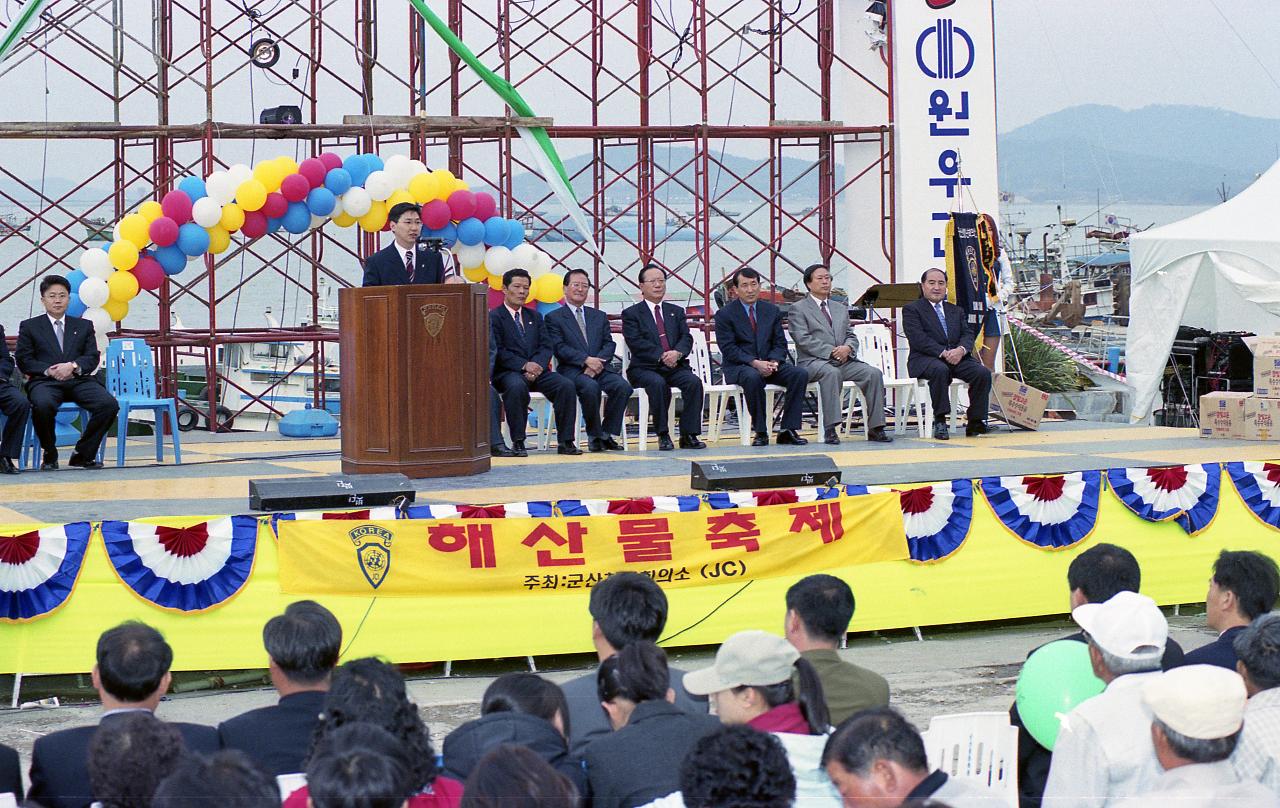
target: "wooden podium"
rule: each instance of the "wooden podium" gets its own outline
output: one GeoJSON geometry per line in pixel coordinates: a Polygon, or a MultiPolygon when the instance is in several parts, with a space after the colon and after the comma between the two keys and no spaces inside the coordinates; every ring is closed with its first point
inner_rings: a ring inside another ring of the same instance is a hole
{"type": "Polygon", "coordinates": [[[430,284],[341,289],[339,293],[342,469],[344,473],[401,473],[412,478],[478,474],[490,470],[487,288],[479,284],[430,284]]]}

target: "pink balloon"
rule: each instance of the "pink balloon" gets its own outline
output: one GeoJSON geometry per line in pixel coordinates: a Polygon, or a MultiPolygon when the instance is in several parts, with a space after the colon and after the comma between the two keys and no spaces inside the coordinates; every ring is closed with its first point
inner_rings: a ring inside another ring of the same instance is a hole
{"type": "Polygon", "coordinates": [[[505,294],[501,291],[490,288],[488,291],[488,308],[491,310],[497,308],[503,304],[505,300],[505,294]]]}
{"type": "Polygon", "coordinates": [[[166,276],[162,266],[152,257],[144,256],[137,262],[132,271],[142,290],[153,291],[159,288],[163,283],[166,276]]]}
{"type": "Polygon", "coordinates": [[[341,157],[331,152],[325,152],[316,157],[323,165],[326,172],[333,169],[342,167],[343,161],[341,157]]]}
{"type": "Polygon", "coordinates": [[[425,226],[432,229],[439,229],[448,225],[451,217],[450,205],[441,200],[433,200],[426,203],[421,210],[422,221],[425,226]]]}
{"type": "Polygon", "coordinates": [[[180,190],[172,190],[164,195],[161,201],[161,205],[164,216],[181,225],[191,221],[192,201],[186,193],[180,190]]]}
{"type": "Polygon", "coordinates": [[[267,217],[260,211],[245,211],[244,216],[244,222],[239,231],[246,237],[252,239],[259,238],[266,234],[267,230],[267,217]]]}
{"type": "Polygon", "coordinates": [[[266,200],[261,209],[261,213],[270,218],[281,218],[288,209],[288,201],[285,196],[278,192],[273,192],[268,194],[266,200]]]}
{"type": "Polygon", "coordinates": [[[298,173],[306,179],[310,188],[316,188],[323,184],[324,179],[328,169],[325,166],[324,162],[318,158],[307,158],[300,164],[298,173]]]}
{"type": "Polygon", "coordinates": [[[457,190],[450,194],[447,201],[451,214],[451,219],[458,221],[473,217],[476,210],[476,203],[475,194],[468,190],[457,190]]]}
{"type": "Polygon", "coordinates": [[[280,191],[283,197],[289,202],[299,202],[305,199],[312,186],[308,179],[300,173],[295,173],[284,177],[282,181],[280,191]]]}
{"type": "Polygon", "coordinates": [[[158,246],[162,247],[174,244],[178,238],[179,226],[175,220],[165,215],[156,219],[150,223],[148,233],[152,241],[158,246]]]}
{"type": "Polygon", "coordinates": [[[474,192],[475,204],[475,209],[473,217],[483,222],[496,215],[496,202],[491,194],[484,192],[474,192]]]}

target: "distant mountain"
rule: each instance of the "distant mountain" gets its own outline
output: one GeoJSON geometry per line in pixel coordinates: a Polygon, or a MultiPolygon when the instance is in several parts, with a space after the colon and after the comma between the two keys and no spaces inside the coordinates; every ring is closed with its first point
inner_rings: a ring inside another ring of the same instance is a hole
{"type": "Polygon", "coordinates": [[[998,137],[1000,188],[1033,201],[1092,201],[1097,198],[1169,204],[1217,203],[1219,186],[1224,183],[1230,193],[1238,192],[1280,158],[1280,120],[1251,117],[1221,110],[1186,106],[1152,106],[1130,111],[1107,106],[1087,105],[1061,110],[998,137]]]}

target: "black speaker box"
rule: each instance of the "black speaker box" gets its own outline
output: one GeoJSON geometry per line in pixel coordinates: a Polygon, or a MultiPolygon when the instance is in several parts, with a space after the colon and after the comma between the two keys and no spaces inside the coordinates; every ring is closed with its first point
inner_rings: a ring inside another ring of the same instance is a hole
{"type": "Polygon", "coordinates": [[[286,511],[331,508],[349,509],[412,503],[416,496],[408,478],[401,474],[375,474],[371,475],[332,475],[331,476],[249,480],[249,508],[256,511],[286,511]]]}
{"type": "Polygon", "coordinates": [[[832,459],[827,455],[813,454],[756,459],[692,462],[691,467],[691,487],[696,490],[733,490],[779,488],[820,485],[839,482],[842,474],[832,459]]]}
{"type": "Polygon", "coordinates": [[[296,105],[285,105],[276,107],[266,108],[260,112],[260,124],[289,124],[296,125],[302,123],[302,109],[296,105]]]}

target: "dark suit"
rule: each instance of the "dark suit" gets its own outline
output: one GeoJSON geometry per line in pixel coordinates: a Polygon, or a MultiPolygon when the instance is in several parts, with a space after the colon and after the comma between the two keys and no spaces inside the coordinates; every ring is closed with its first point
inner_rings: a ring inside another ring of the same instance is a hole
{"type": "Polygon", "coordinates": [[[935,421],[941,421],[950,411],[949,386],[954,377],[968,383],[970,404],[967,415],[969,424],[985,422],[992,380],[991,373],[971,353],[977,334],[977,328],[967,321],[961,308],[948,302],[942,303],[947,325],[945,333],[932,305],[923,296],[903,307],[903,328],[910,345],[908,357],[908,371],[911,376],[928,382],[935,421]],[[962,346],[968,352],[955,366],[940,358],[943,351],[962,346]]]}
{"type": "Polygon", "coordinates": [[[305,771],[304,763],[310,746],[312,734],[324,705],[326,694],[321,691],[302,691],[281,698],[278,704],[257,709],[232,718],[219,725],[217,731],[221,748],[241,750],[272,776],[305,771]]]}
{"type": "Polygon", "coordinates": [[[549,369],[553,353],[553,347],[541,315],[526,308],[520,310],[523,334],[518,330],[512,313],[505,304],[489,312],[491,329],[496,345],[495,364],[491,383],[501,396],[512,441],[522,443],[525,439],[530,392],[535,391],[545,396],[553,405],[559,442],[574,440],[576,411],[574,397],[574,384],[566,377],[549,369]],[[524,365],[530,361],[545,369],[533,382],[527,382],[523,375],[524,365]]]}
{"type": "Polygon", "coordinates": [[[791,362],[781,324],[781,311],[773,304],[759,299],[755,304],[756,327],[752,327],[747,308],[741,301],[734,299],[715,314],[716,335],[722,358],[722,368],[725,382],[742,386],[754,433],[765,433],[769,431],[772,413],[766,411],[765,384],[774,384],[785,388],[784,406],[780,429],[785,430],[799,430],[801,423],[808,373],[791,362]],[[778,370],[766,378],[750,364],[754,360],[779,362],[778,370]]]}
{"type": "Polygon", "coordinates": [[[573,306],[568,304],[547,314],[545,325],[552,342],[559,372],[574,383],[582,408],[589,438],[596,439],[621,434],[626,407],[633,389],[619,373],[609,370],[608,366],[614,355],[615,348],[606,314],[597,309],[584,306],[583,312],[586,329],[585,336],[578,324],[573,306]],[[595,377],[585,375],[585,362],[590,356],[604,360],[605,369],[595,377]],[[607,397],[603,426],[601,420],[601,393],[607,397]]]}
{"type": "Polygon", "coordinates": [[[6,418],[2,437],[0,437],[0,457],[15,459],[19,457],[26,425],[31,408],[27,399],[11,382],[15,368],[15,361],[8,349],[3,326],[0,326],[0,411],[6,418]]]}
{"type": "MultiPolygon", "coordinates": [[[[502,403],[497,391],[491,385],[490,394],[490,448],[505,445],[501,430],[502,403]]],[[[489,325],[489,369],[491,380],[495,369],[497,346],[497,339],[494,332],[492,318],[489,325]]]]}
{"type": "Polygon", "coordinates": [[[691,714],[664,700],[651,700],[637,704],[626,725],[614,732],[600,738],[586,748],[585,757],[594,808],[634,808],[680,790],[680,769],[684,759],[702,737],[721,728],[720,720],[708,714],[691,714]]]}
{"type": "Polygon", "coordinates": [[[1236,626],[1226,630],[1215,640],[1205,645],[1185,653],[1181,665],[1206,664],[1225,668],[1234,672],[1237,668],[1237,657],[1234,647],[1234,639],[1247,627],[1243,626],[1236,626]]]}
{"type": "Polygon", "coordinates": [[[685,436],[697,436],[702,430],[703,383],[690,368],[688,358],[693,349],[692,335],[689,330],[684,309],[664,301],[660,304],[668,347],[680,353],[682,357],[673,369],[660,362],[663,351],[652,304],[643,301],[627,308],[622,312],[623,334],[631,356],[627,374],[632,386],[646,390],[653,416],[655,432],[660,435],[669,434],[668,415],[671,400],[670,387],[680,389],[683,404],[680,420],[680,433],[685,436]]]}
{"type": "MultiPolygon", "coordinates": [[[[569,742],[571,754],[582,758],[586,749],[596,741],[610,735],[612,729],[607,715],[601,706],[597,690],[597,669],[564,683],[560,686],[565,698],[568,710],[569,742]]],[[[708,699],[704,696],[692,696],[685,689],[682,681],[686,671],[673,667],[668,672],[670,688],[675,692],[675,706],[686,713],[704,716],[708,714],[708,699]]]]}
{"type": "MultiPolygon", "coordinates": [[[[362,287],[408,284],[411,282],[406,268],[405,251],[394,242],[370,256],[365,260],[362,287]]],[[[446,276],[443,259],[438,251],[427,249],[424,244],[418,243],[414,251],[415,276],[412,283],[417,284],[443,283],[446,276]]]]}
{"type": "MultiPolygon", "coordinates": [[[[31,784],[28,799],[47,808],[83,808],[94,801],[88,772],[88,752],[91,741],[99,726],[130,713],[120,712],[102,716],[99,725],[72,728],[54,732],[37,739],[33,745],[30,775],[31,784]]],[[[219,750],[218,733],[212,727],[180,722],[170,722],[181,732],[187,751],[210,754],[219,750]]]]}
{"type": "Polygon", "coordinates": [[[57,410],[64,401],[73,401],[90,413],[90,419],[75,447],[75,453],[80,459],[95,460],[100,445],[115,419],[120,406],[93,374],[97,369],[100,359],[92,321],[64,315],[64,347],[59,348],[53,325],[46,313],[21,322],[15,354],[19,368],[28,376],[27,395],[31,405],[34,430],[46,455],[57,456],[55,426],[57,410]],[[78,374],[64,382],[45,375],[50,366],[69,361],[75,362],[78,374]]]}
{"type": "Polygon", "coordinates": [[[23,803],[24,795],[19,756],[16,750],[0,743],[0,794],[7,793],[12,793],[19,804],[23,803]]]}

